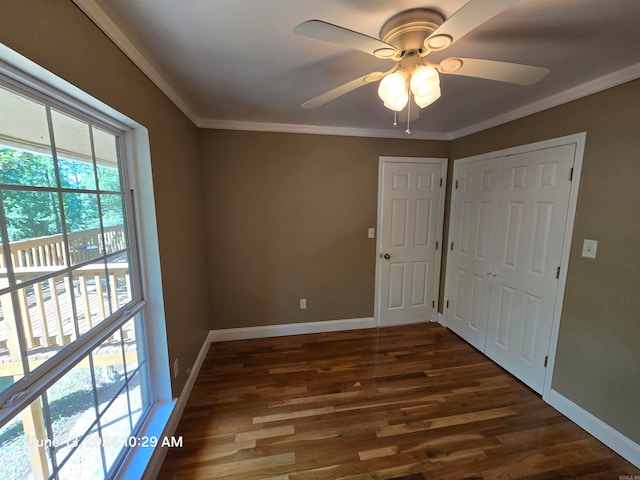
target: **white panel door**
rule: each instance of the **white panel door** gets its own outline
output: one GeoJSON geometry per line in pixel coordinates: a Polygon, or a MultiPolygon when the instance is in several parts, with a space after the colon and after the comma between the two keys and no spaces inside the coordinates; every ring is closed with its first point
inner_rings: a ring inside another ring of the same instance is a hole
{"type": "Polygon", "coordinates": [[[493,241],[497,220],[497,201],[500,190],[502,158],[457,165],[456,170],[457,188],[454,180],[455,201],[452,231],[448,250],[447,295],[449,306],[446,310],[446,326],[452,330],[481,351],[484,351],[489,307],[489,299],[492,276],[493,254],[493,241]]]}
{"type": "Polygon", "coordinates": [[[384,326],[420,322],[435,319],[435,287],[437,267],[436,262],[436,244],[439,240],[438,227],[440,219],[441,163],[411,163],[385,162],[382,167],[381,200],[381,211],[378,306],[379,324],[384,326]]]}
{"type": "Polygon", "coordinates": [[[506,157],[503,165],[498,218],[496,232],[489,319],[485,352],[488,356],[538,392],[542,391],[545,375],[545,358],[548,354],[558,283],[557,274],[561,261],[571,184],[570,173],[575,158],[575,145],[565,145],[506,157]]]}

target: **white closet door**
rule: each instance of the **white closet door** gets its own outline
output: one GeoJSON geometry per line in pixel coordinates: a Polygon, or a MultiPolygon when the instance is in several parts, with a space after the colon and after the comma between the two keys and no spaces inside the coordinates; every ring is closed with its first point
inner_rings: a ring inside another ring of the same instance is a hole
{"type": "Polygon", "coordinates": [[[570,172],[575,158],[575,145],[566,145],[507,157],[503,164],[498,218],[496,231],[489,318],[485,352],[488,356],[538,392],[542,391],[545,375],[545,358],[548,354],[558,281],[556,277],[561,258],[570,193],[570,172]]]}
{"type": "Polygon", "coordinates": [[[484,352],[486,334],[493,259],[493,241],[497,220],[497,201],[500,188],[502,159],[491,159],[483,161],[457,165],[455,177],[458,183],[455,193],[455,206],[453,232],[450,238],[453,243],[453,249],[449,243],[448,259],[449,263],[447,297],[450,303],[447,313],[446,323],[448,327],[477,348],[484,352]]]}
{"type": "Polygon", "coordinates": [[[434,319],[435,285],[439,214],[440,208],[440,181],[441,163],[410,163],[388,162],[383,165],[381,245],[379,307],[379,324],[385,326],[428,321],[434,319]]]}

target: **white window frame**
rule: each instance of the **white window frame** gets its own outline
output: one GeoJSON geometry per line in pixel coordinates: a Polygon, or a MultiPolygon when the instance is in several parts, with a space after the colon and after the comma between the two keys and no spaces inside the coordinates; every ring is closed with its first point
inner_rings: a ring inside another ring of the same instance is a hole
{"type": "MultiPolygon", "coordinates": [[[[152,405],[137,435],[160,438],[175,405],[175,399],[172,399],[160,262],[148,131],[145,127],[0,43],[0,74],[11,82],[42,94],[62,107],[79,112],[99,122],[124,132],[124,141],[127,175],[135,211],[133,228],[137,237],[137,245],[132,245],[132,249],[138,249],[140,297],[145,302],[146,338],[148,351],[149,383],[152,405]]],[[[154,453],[152,448],[133,447],[128,451],[114,478],[141,478],[154,453]]],[[[31,389],[41,389],[47,379],[36,379],[27,383],[22,403],[27,404],[31,389]]],[[[78,347],[73,355],[68,356],[63,360],[70,366],[89,353],[78,347]]]]}

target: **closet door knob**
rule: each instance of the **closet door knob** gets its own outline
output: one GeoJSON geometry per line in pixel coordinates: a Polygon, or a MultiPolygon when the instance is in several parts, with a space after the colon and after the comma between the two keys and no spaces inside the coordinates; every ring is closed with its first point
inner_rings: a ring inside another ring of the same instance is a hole
{"type": "Polygon", "coordinates": [[[497,276],[497,272],[495,271],[493,271],[492,274],[493,277],[496,277],[497,276]]]}

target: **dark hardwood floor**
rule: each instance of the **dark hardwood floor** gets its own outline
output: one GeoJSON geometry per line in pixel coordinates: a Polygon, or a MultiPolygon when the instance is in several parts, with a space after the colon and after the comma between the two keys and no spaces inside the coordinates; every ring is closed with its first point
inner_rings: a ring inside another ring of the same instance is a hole
{"type": "Polygon", "coordinates": [[[276,479],[281,480],[326,479],[480,480],[618,479],[640,474],[638,470],[545,403],[540,397],[449,331],[434,323],[408,326],[217,343],[211,346],[175,435],[183,436],[183,447],[170,450],[162,468],[161,479],[276,479]]]}

